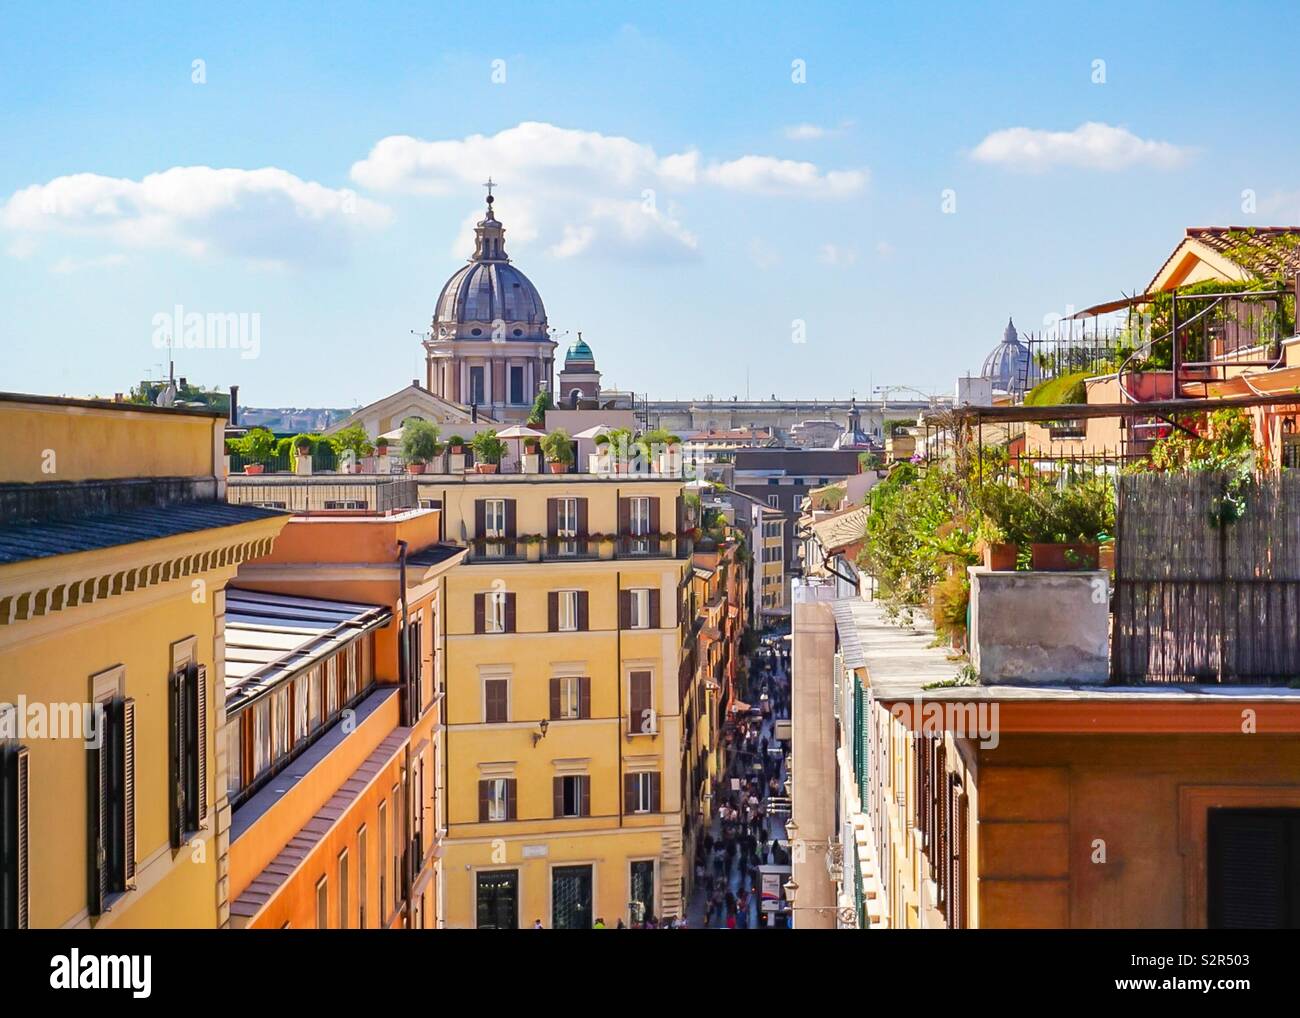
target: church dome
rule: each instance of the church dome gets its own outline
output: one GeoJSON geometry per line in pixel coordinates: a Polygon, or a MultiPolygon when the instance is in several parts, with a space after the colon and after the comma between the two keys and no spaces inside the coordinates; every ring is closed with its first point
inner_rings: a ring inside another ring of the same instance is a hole
{"type": "Polygon", "coordinates": [[[1020,341],[1014,323],[1009,319],[1002,341],[989,353],[984,362],[981,375],[992,380],[994,388],[1007,392],[1020,392],[1035,385],[1039,379],[1039,371],[1032,361],[1029,351],[1020,341]]]}
{"type": "Polygon", "coordinates": [[[462,339],[491,339],[493,323],[500,321],[505,325],[505,341],[548,339],[546,314],[540,294],[525,274],[513,266],[504,249],[504,227],[495,217],[489,195],[486,215],[475,226],[475,251],[468,264],[453,274],[443,287],[437,301],[433,322],[434,334],[447,334],[462,339]]]}
{"type": "Polygon", "coordinates": [[[594,363],[594,354],[579,332],[577,337],[566,353],[565,361],[566,365],[594,363]]]}

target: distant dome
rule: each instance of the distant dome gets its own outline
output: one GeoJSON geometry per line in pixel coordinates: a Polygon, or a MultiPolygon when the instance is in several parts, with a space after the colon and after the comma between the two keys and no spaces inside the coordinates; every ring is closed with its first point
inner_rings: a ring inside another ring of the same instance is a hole
{"type": "Polygon", "coordinates": [[[583,340],[580,333],[577,338],[569,348],[566,354],[565,361],[566,365],[581,363],[594,363],[594,355],[588,344],[583,340]]]}
{"type": "Polygon", "coordinates": [[[1032,360],[1029,351],[1020,341],[1014,323],[1009,319],[1002,341],[989,353],[984,362],[981,375],[992,380],[993,388],[1008,392],[1019,393],[1036,384],[1039,379],[1039,370],[1032,360]]]}
{"type": "Polygon", "coordinates": [[[505,341],[547,339],[547,319],[541,296],[527,276],[512,265],[504,249],[504,229],[489,204],[485,217],[475,227],[475,251],[468,264],[453,274],[443,287],[437,301],[433,321],[434,333],[449,332],[457,339],[491,339],[493,323],[500,321],[505,325],[505,341]]]}

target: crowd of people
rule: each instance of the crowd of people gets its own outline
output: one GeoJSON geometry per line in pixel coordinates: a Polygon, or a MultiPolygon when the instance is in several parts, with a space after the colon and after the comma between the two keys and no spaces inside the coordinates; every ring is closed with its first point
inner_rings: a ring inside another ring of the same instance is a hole
{"type": "Polygon", "coordinates": [[[786,657],[777,644],[753,660],[749,694],[757,701],[748,716],[737,717],[728,739],[728,766],[715,789],[715,824],[697,846],[694,864],[696,895],[703,898],[702,923],[705,927],[736,929],[767,926],[773,915],[762,908],[762,876],[760,865],[789,865],[789,856],[779,843],[779,829],[785,814],[770,815],[769,800],[783,796],[785,746],[774,738],[773,721],[789,717],[789,677],[786,657]]]}

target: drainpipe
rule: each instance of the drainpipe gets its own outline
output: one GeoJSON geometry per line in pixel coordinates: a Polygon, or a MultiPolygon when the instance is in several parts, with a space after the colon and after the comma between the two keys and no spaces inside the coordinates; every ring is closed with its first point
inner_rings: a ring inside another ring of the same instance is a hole
{"type": "Polygon", "coordinates": [[[408,727],[412,725],[418,705],[412,704],[410,681],[411,671],[408,656],[407,628],[408,624],[408,607],[406,589],[408,543],[404,540],[398,540],[399,556],[399,594],[401,610],[401,626],[399,640],[398,654],[401,706],[400,714],[402,726],[408,727]]]}

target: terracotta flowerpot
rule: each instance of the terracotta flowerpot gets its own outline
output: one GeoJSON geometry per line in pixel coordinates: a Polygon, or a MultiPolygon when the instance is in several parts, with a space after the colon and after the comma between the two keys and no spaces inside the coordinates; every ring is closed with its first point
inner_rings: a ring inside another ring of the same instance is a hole
{"type": "Polygon", "coordinates": [[[475,463],[475,471],[480,474],[497,474],[500,465],[494,463],[475,463]]]}
{"type": "Polygon", "coordinates": [[[1098,568],[1099,548],[1097,542],[1078,542],[1074,543],[1035,543],[1031,545],[1031,562],[1033,570],[1050,571],[1074,571],[1098,568]]]}
{"type": "Polygon", "coordinates": [[[1116,552],[1115,543],[1112,539],[1111,541],[1102,542],[1099,546],[1098,563],[1098,568],[1108,570],[1114,570],[1115,566],[1115,554],[1116,552]]]}
{"type": "Polygon", "coordinates": [[[996,571],[1014,571],[1016,568],[1019,549],[1015,543],[1000,542],[992,544],[986,544],[983,549],[983,561],[986,568],[996,571]]]}
{"type": "Polygon", "coordinates": [[[422,463],[407,463],[406,468],[408,474],[424,474],[426,470],[426,464],[422,463]]]}
{"type": "Polygon", "coordinates": [[[562,474],[567,472],[568,468],[568,464],[561,462],[549,462],[548,467],[551,474],[562,474]]]}
{"type": "Polygon", "coordinates": [[[246,464],[244,468],[244,474],[259,475],[264,473],[265,469],[265,464],[246,464]]]}

